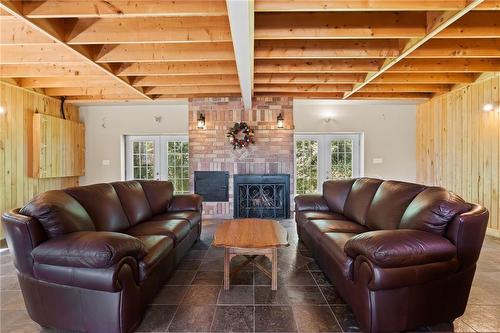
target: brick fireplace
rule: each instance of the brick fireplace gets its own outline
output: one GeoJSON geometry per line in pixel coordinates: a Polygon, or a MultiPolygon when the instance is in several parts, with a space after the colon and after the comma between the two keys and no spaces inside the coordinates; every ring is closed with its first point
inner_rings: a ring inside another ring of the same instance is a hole
{"type": "Polygon", "coordinates": [[[193,177],[194,171],[229,171],[229,202],[204,202],[204,217],[233,218],[233,176],[239,174],[290,174],[290,201],[294,193],[293,156],[294,145],[293,140],[293,99],[286,97],[266,97],[253,99],[253,110],[244,110],[241,98],[233,97],[229,98],[198,98],[189,100],[189,137],[191,186],[193,191],[194,182],[193,177]],[[226,136],[228,130],[235,122],[246,121],[255,131],[255,143],[246,148],[234,150],[226,136]],[[201,111],[205,116],[206,129],[197,129],[197,118],[201,111]],[[285,119],[285,125],[283,129],[277,129],[275,120],[280,112],[285,119]]]}

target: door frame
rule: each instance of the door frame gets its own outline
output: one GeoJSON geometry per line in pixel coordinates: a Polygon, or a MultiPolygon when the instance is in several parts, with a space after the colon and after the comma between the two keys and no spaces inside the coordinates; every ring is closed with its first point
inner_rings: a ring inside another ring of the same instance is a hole
{"type": "Polygon", "coordinates": [[[294,147],[293,156],[294,178],[294,195],[296,195],[297,186],[296,153],[296,143],[297,139],[301,139],[318,140],[318,183],[317,193],[321,193],[322,183],[328,179],[327,174],[329,174],[331,160],[329,156],[330,148],[329,142],[333,139],[351,139],[354,141],[353,150],[353,177],[363,177],[364,173],[364,134],[361,132],[328,132],[304,133],[294,133],[294,147]]]}

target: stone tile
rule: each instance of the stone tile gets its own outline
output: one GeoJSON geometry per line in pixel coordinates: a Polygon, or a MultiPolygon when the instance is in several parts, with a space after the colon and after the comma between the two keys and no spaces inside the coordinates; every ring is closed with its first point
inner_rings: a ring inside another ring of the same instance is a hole
{"type": "Polygon", "coordinates": [[[342,332],[342,330],[334,316],[331,310],[328,306],[320,306],[302,305],[297,306],[293,306],[293,310],[296,323],[297,323],[299,332],[342,332]]]}
{"type": "Polygon", "coordinates": [[[332,305],[331,308],[335,316],[341,327],[344,332],[359,332],[361,331],[358,323],[356,319],[349,306],[345,305],[332,305]]]}
{"type": "Polygon", "coordinates": [[[183,305],[179,306],[167,331],[174,332],[209,332],[213,319],[216,307],[213,305],[183,305]]]}
{"type": "Polygon", "coordinates": [[[500,306],[498,305],[489,306],[485,305],[468,305],[464,314],[460,319],[466,324],[476,331],[481,332],[500,332],[500,306]]]}
{"type": "Polygon", "coordinates": [[[217,306],[213,323],[211,329],[212,332],[254,332],[254,306],[217,306]]]}
{"type": "Polygon", "coordinates": [[[322,272],[313,271],[315,272],[311,272],[311,274],[316,282],[319,286],[325,286],[332,285],[331,282],[327,276],[322,272]]]}
{"type": "Polygon", "coordinates": [[[318,286],[288,286],[284,288],[288,295],[289,303],[296,305],[303,305],[307,304],[312,305],[327,304],[327,303],[320,290],[318,286]]]}
{"type": "Polygon", "coordinates": [[[239,272],[231,274],[230,277],[230,285],[253,285],[254,273],[253,271],[239,271],[239,272]]]}
{"type": "Polygon", "coordinates": [[[254,300],[254,286],[230,286],[230,290],[225,290],[221,288],[218,296],[217,305],[238,304],[244,304],[253,305],[255,301],[254,300]]]}
{"type": "Polygon", "coordinates": [[[316,285],[316,284],[310,272],[293,272],[291,273],[286,275],[282,274],[282,280],[284,281],[285,285],[316,285]]]}
{"type": "Polygon", "coordinates": [[[219,271],[198,271],[195,276],[192,282],[192,284],[197,285],[222,285],[223,281],[223,272],[219,271]]]}
{"type": "Polygon", "coordinates": [[[223,258],[224,256],[224,248],[211,246],[208,250],[206,256],[208,258],[217,258],[215,257],[223,258]]]}
{"type": "Polygon", "coordinates": [[[184,259],[203,259],[207,253],[207,251],[205,250],[190,250],[184,257],[184,259]]]}
{"type": "Polygon", "coordinates": [[[181,261],[176,268],[178,270],[191,270],[195,271],[198,270],[200,266],[202,261],[199,259],[185,259],[181,261]]]}
{"type": "Polygon", "coordinates": [[[448,323],[442,323],[435,325],[430,326],[428,327],[429,331],[434,332],[446,333],[449,332],[475,332],[472,328],[459,319],[456,319],[452,324],[448,323]]]}
{"type": "Polygon", "coordinates": [[[296,332],[297,328],[294,317],[292,307],[290,306],[268,306],[262,305],[264,306],[255,306],[255,332],[296,332]]]}
{"type": "Polygon", "coordinates": [[[307,268],[312,272],[319,271],[321,272],[321,269],[318,264],[314,261],[312,262],[311,262],[307,264],[307,268]]]}
{"type": "Polygon", "coordinates": [[[17,276],[1,276],[0,279],[0,290],[20,290],[20,288],[17,276]]]}
{"type": "Polygon", "coordinates": [[[201,263],[199,270],[204,271],[223,271],[224,267],[224,258],[222,257],[206,257],[201,263]]]}
{"type": "Polygon", "coordinates": [[[500,273],[494,272],[486,272],[482,271],[480,272],[476,272],[470,294],[468,302],[469,305],[473,304],[480,305],[500,305],[500,292],[498,286],[500,286],[500,273]]]}
{"type": "Polygon", "coordinates": [[[10,263],[2,264],[0,267],[0,276],[15,275],[16,275],[16,271],[15,267],[12,262],[8,262],[10,263]]]}
{"type": "Polygon", "coordinates": [[[279,286],[276,291],[272,291],[270,286],[254,286],[254,292],[255,304],[265,304],[282,305],[286,305],[290,304],[287,289],[279,286]]]}
{"type": "Polygon", "coordinates": [[[4,255],[0,256],[0,263],[1,265],[5,264],[13,262],[12,261],[12,255],[7,253],[4,255]]]}
{"type": "Polygon", "coordinates": [[[140,325],[137,330],[137,332],[166,332],[171,321],[178,307],[174,305],[152,305],[147,308],[142,321],[140,325]]]}
{"type": "Polygon", "coordinates": [[[182,301],[182,304],[201,305],[212,305],[217,303],[219,292],[221,288],[220,286],[200,285],[194,285],[189,287],[182,301]]]}
{"type": "Polygon", "coordinates": [[[161,305],[176,305],[180,304],[186,293],[188,289],[188,286],[170,286],[166,285],[158,293],[151,303],[156,305],[160,304],[161,305]]]}
{"type": "Polygon", "coordinates": [[[1,306],[0,308],[3,310],[26,310],[23,297],[21,291],[1,291],[0,294],[0,302],[1,306]]]}
{"type": "Polygon", "coordinates": [[[0,332],[8,332],[12,333],[17,332],[21,333],[22,332],[39,332],[43,330],[38,324],[31,320],[26,310],[4,310],[2,306],[2,310],[0,312],[0,332]]]}
{"type": "Polygon", "coordinates": [[[196,274],[196,271],[182,271],[178,270],[173,272],[172,276],[170,278],[167,282],[168,285],[190,285],[194,278],[196,274]]]}
{"type": "Polygon", "coordinates": [[[345,302],[335,288],[336,287],[330,286],[320,286],[321,291],[329,305],[340,305],[345,304],[345,302]]]}
{"type": "Polygon", "coordinates": [[[200,240],[195,243],[192,248],[194,250],[208,250],[211,244],[211,240],[209,241],[200,239],[200,240]]]}

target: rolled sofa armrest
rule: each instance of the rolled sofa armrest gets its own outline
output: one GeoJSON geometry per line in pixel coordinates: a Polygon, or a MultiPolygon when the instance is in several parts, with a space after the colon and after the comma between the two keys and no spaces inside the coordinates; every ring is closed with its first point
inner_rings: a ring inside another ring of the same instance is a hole
{"type": "Polygon", "coordinates": [[[404,229],[396,230],[382,230],[366,232],[355,236],[348,240],[345,245],[344,250],[346,254],[354,259],[359,255],[363,256],[376,265],[383,268],[407,267],[408,266],[421,265],[452,260],[457,254],[457,250],[454,244],[444,237],[428,232],[416,230],[404,229]]]}
{"type": "Polygon", "coordinates": [[[32,252],[32,256],[36,264],[84,268],[108,268],[116,264],[122,259],[126,257],[132,257],[139,260],[146,255],[144,244],[138,239],[132,236],[125,234],[109,232],[82,231],[84,232],[77,232],[53,238],[37,246],[32,252]]]}
{"type": "Polygon", "coordinates": [[[168,209],[169,212],[184,211],[197,211],[202,212],[202,196],[195,194],[184,194],[182,195],[175,195],[172,199],[170,205],[168,209]]]}
{"type": "Polygon", "coordinates": [[[302,195],[296,196],[294,200],[295,204],[295,211],[328,211],[330,210],[325,199],[322,195],[316,194],[309,194],[307,195],[302,195]]]}

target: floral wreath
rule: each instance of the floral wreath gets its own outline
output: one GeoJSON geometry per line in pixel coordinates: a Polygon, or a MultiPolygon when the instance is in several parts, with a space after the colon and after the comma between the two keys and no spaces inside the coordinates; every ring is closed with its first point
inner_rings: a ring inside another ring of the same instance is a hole
{"type": "Polygon", "coordinates": [[[226,135],[229,139],[229,142],[233,145],[233,149],[247,147],[250,143],[255,144],[254,137],[254,130],[249,127],[247,123],[243,122],[235,123],[233,127],[228,131],[226,135]],[[244,136],[239,136],[240,132],[244,136]]]}

